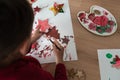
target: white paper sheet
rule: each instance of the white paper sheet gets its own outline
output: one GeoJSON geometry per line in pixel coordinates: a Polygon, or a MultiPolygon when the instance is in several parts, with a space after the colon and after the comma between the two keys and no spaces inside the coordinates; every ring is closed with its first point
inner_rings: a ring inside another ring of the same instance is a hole
{"type": "MultiPolygon", "coordinates": [[[[35,8],[37,6],[42,8],[39,12],[35,14],[35,18],[33,26],[33,29],[35,29],[35,28],[37,24],[36,24],[38,19],[43,20],[48,19],[48,23],[53,26],[56,26],[56,30],[57,29],[61,39],[65,38],[65,35],[69,40],[69,41],[67,45],[63,43],[60,40],[60,42],[65,48],[64,55],[63,59],[66,61],[77,60],[77,54],[75,45],[74,36],[72,24],[71,18],[69,5],[68,0],[38,0],[34,3],[33,3],[32,7],[35,8]],[[53,7],[54,2],[58,3],[59,4],[64,4],[63,8],[64,12],[65,13],[58,13],[57,15],[53,15],[55,14],[49,9],[52,5],[53,7]]],[[[33,49],[31,51],[28,55],[30,55],[34,57],[39,60],[40,63],[48,63],[55,62],[55,57],[53,51],[50,49],[52,49],[52,45],[48,38],[47,39],[46,35],[44,35],[36,42],[38,42],[38,46],[37,44],[38,49],[37,50],[33,49]],[[48,48],[49,45],[49,50],[48,48]]]]}
{"type": "MultiPolygon", "coordinates": [[[[110,63],[115,61],[112,60],[117,57],[116,56],[120,57],[120,49],[99,49],[98,52],[99,65],[100,69],[101,80],[120,80],[120,69],[116,68],[118,67],[114,67],[112,66],[115,65],[110,63]]],[[[120,61],[119,59],[118,61],[120,61]]]]}

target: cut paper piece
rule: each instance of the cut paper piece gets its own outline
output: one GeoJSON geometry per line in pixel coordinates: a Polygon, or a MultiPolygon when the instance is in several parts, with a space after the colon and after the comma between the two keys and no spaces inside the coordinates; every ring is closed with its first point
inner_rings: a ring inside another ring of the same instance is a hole
{"type": "Polygon", "coordinates": [[[55,26],[53,28],[48,30],[48,33],[46,33],[47,36],[57,38],[55,39],[60,39],[60,33],[59,35],[58,31],[55,26]]]}
{"type": "Polygon", "coordinates": [[[82,70],[78,70],[76,76],[77,76],[79,80],[86,80],[86,73],[82,70]]]}
{"type": "Polygon", "coordinates": [[[65,37],[60,39],[62,40],[59,40],[63,43],[61,44],[65,44],[68,45],[70,41],[73,37],[72,35],[70,36],[63,36],[65,37]]]}
{"type": "Polygon", "coordinates": [[[64,36],[64,38],[62,38],[62,43],[65,44],[63,43],[68,44],[69,40],[70,42],[69,36],[64,36]]]}
{"type": "Polygon", "coordinates": [[[69,69],[67,70],[68,78],[70,80],[86,80],[86,75],[85,71],[80,69],[76,69],[72,68],[73,69],[69,69]]]}
{"type": "Polygon", "coordinates": [[[120,49],[100,49],[96,52],[98,52],[98,57],[100,70],[101,80],[119,80],[120,78],[119,73],[120,75],[120,49]]]}
{"type": "Polygon", "coordinates": [[[41,8],[40,9],[37,5],[34,9],[34,13],[38,12],[42,9],[41,8]]]}
{"type": "MultiPolygon", "coordinates": [[[[33,8],[34,13],[36,16],[36,13],[40,14],[38,13],[42,10],[43,10],[48,7],[48,4],[43,4],[45,5],[38,5],[34,7],[33,8]]],[[[34,6],[34,5],[33,4],[33,6],[34,6]]]]}
{"type": "Polygon", "coordinates": [[[99,6],[95,5],[90,7],[90,11],[91,12],[87,13],[84,11],[79,11],[77,15],[79,21],[82,26],[89,31],[95,34],[102,36],[107,36],[111,35],[115,33],[117,29],[117,23],[115,17],[107,10],[99,6]]]}
{"type": "Polygon", "coordinates": [[[54,5],[49,9],[55,14],[53,15],[57,15],[59,13],[64,13],[63,9],[62,9],[64,5],[65,4],[57,4],[55,1],[54,5]]]}
{"type": "Polygon", "coordinates": [[[39,27],[40,27],[40,31],[43,32],[48,32],[48,28],[49,29],[53,26],[49,25],[48,20],[48,19],[45,20],[38,20],[38,26],[37,24],[36,28],[39,27]]]}

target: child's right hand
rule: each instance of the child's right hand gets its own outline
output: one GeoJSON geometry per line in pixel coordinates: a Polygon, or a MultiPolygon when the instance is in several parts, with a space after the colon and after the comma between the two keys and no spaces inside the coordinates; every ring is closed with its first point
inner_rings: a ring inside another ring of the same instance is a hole
{"type": "Polygon", "coordinates": [[[53,49],[56,59],[56,64],[63,63],[63,59],[64,49],[59,42],[55,39],[54,40],[53,49]],[[56,48],[57,45],[60,49],[60,51],[57,47],[56,48]],[[56,43],[56,46],[55,45],[56,43]]]}

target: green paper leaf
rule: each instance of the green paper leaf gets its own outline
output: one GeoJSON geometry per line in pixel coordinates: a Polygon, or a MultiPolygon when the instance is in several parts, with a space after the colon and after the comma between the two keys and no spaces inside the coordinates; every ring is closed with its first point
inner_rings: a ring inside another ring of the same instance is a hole
{"type": "Polygon", "coordinates": [[[59,11],[60,13],[64,13],[63,9],[60,9],[59,11]]]}
{"type": "Polygon", "coordinates": [[[109,62],[112,64],[116,64],[117,63],[113,61],[109,62]]]}

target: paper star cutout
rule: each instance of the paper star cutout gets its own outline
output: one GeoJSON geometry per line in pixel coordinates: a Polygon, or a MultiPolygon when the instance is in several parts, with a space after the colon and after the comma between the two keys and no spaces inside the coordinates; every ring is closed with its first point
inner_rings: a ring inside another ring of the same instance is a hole
{"type": "Polygon", "coordinates": [[[83,75],[84,77],[83,71],[78,70],[76,76],[78,76],[80,79],[83,75]]]}
{"type": "Polygon", "coordinates": [[[60,33],[59,35],[58,31],[55,26],[51,29],[50,28],[48,33],[45,34],[48,36],[53,37],[57,39],[60,39],[60,33]]]}
{"type": "Polygon", "coordinates": [[[70,41],[68,36],[63,36],[65,37],[60,39],[62,39],[62,43],[68,44],[69,40],[70,41]]]}
{"type": "Polygon", "coordinates": [[[34,8],[34,11],[35,13],[40,11],[42,9],[37,6],[34,8]]]}
{"type": "Polygon", "coordinates": [[[43,32],[48,32],[48,29],[51,28],[51,25],[48,24],[48,19],[44,20],[38,20],[38,24],[36,28],[40,27],[40,31],[43,32]]]}
{"type": "Polygon", "coordinates": [[[56,15],[59,13],[64,13],[63,9],[62,9],[64,5],[65,4],[57,4],[55,1],[54,5],[50,8],[51,12],[52,10],[55,16],[56,15]]]}

